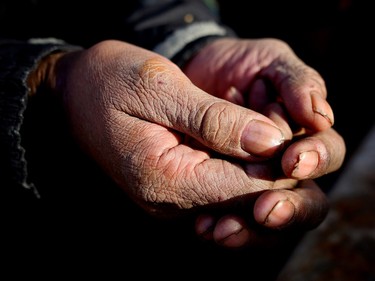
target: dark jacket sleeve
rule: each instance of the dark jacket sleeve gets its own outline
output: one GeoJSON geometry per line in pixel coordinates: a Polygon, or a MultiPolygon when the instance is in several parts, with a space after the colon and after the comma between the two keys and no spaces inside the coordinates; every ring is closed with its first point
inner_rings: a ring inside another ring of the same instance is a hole
{"type": "Polygon", "coordinates": [[[28,75],[34,68],[41,58],[50,53],[61,50],[72,50],[78,48],[76,47],[67,45],[56,40],[47,40],[45,41],[37,40],[33,42],[24,42],[0,39],[0,186],[2,189],[2,197],[7,194],[7,197],[16,195],[18,197],[31,197],[38,198],[38,192],[32,183],[28,181],[27,164],[25,157],[25,151],[22,145],[21,134],[21,129],[23,122],[23,115],[27,105],[29,90],[26,83],[26,79],[28,75]]]}
{"type": "Polygon", "coordinates": [[[232,30],[220,22],[219,12],[219,8],[214,1],[184,0],[161,0],[159,1],[138,1],[139,3],[131,13],[124,19],[129,30],[130,40],[136,44],[152,50],[172,60],[176,63],[181,66],[197,51],[207,43],[213,39],[226,36],[237,36],[232,30]]]}

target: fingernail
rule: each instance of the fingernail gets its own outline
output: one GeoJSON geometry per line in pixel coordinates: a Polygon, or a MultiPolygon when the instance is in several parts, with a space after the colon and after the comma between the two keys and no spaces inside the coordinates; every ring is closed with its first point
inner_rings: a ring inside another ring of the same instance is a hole
{"type": "Polygon", "coordinates": [[[226,239],[230,236],[241,232],[243,229],[242,225],[237,222],[239,221],[233,220],[226,220],[224,224],[219,224],[216,231],[215,232],[215,238],[218,240],[222,240],[226,239]]]}
{"type": "Polygon", "coordinates": [[[295,212],[295,208],[293,204],[288,200],[280,200],[282,201],[278,201],[276,205],[271,209],[264,223],[266,226],[274,228],[281,227],[285,225],[290,222],[290,221],[293,217],[295,212]]]}
{"type": "Polygon", "coordinates": [[[334,117],[332,109],[326,101],[326,100],[321,97],[317,92],[313,91],[312,93],[311,91],[311,96],[313,111],[314,112],[321,116],[327,121],[329,122],[331,126],[334,124],[334,117]]]}
{"type": "Polygon", "coordinates": [[[242,149],[248,152],[248,153],[263,157],[270,157],[280,150],[284,141],[284,136],[280,129],[269,124],[263,121],[257,120],[252,120],[246,127],[242,135],[241,142],[242,149]]]}
{"type": "Polygon", "coordinates": [[[292,177],[300,179],[303,179],[308,177],[314,172],[317,167],[319,163],[319,156],[317,152],[315,151],[307,151],[300,154],[292,172],[292,177]]]}

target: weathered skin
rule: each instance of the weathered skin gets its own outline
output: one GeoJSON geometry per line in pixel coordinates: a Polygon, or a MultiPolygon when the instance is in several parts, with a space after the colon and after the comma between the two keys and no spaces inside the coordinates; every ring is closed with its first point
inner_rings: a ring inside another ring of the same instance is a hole
{"type": "MultiPolygon", "coordinates": [[[[49,72],[48,80],[52,89],[61,98],[71,125],[71,130],[82,147],[114,180],[136,202],[151,214],[163,217],[172,217],[194,210],[201,212],[210,206],[228,208],[227,214],[218,220],[209,215],[197,218],[197,234],[213,234],[206,236],[228,247],[240,247],[258,239],[242,217],[231,215],[230,206],[243,202],[247,213],[253,209],[255,221],[270,228],[280,228],[292,225],[315,226],[322,221],[327,211],[327,203],[323,192],[311,180],[298,182],[298,179],[313,178],[339,168],[343,159],[345,148],[342,138],[330,127],[333,117],[329,105],[325,101],[324,87],[315,72],[308,68],[306,76],[312,74],[312,78],[307,79],[308,89],[319,92],[317,102],[305,91],[299,92],[298,88],[307,88],[295,83],[298,79],[289,81],[282,76],[293,75],[293,65],[302,71],[296,71],[303,77],[303,64],[285,46],[286,57],[291,61],[281,59],[282,70],[278,64],[277,49],[271,50],[264,61],[249,54],[255,52],[261,42],[239,44],[239,48],[249,53],[248,60],[256,59],[264,68],[255,65],[246,72],[254,73],[261,68],[265,76],[276,79],[283,90],[281,96],[285,104],[286,109],[278,103],[262,101],[262,95],[253,102],[254,108],[246,108],[246,103],[235,104],[233,99],[226,96],[231,85],[243,92],[249,85],[249,81],[240,86],[241,71],[231,68],[239,76],[215,85],[209,81],[221,81],[220,76],[229,73],[225,61],[215,65],[215,55],[211,60],[206,56],[210,46],[206,47],[191,63],[186,70],[186,75],[170,61],[149,51],[118,41],[105,41],[86,50],[60,56],[57,62],[57,68],[49,72]],[[299,125],[310,132],[326,129],[290,145],[293,134],[285,113],[295,116],[299,110],[305,113],[299,125]],[[206,77],[203,82],[198,77],[206,77]],[[293,177],[286,180],[285,175],[293,177]],[[203,88],[198,88],[192,81],[203,88]]],[[[229,45],[223,52],[229,52],[234,46],[231,42],[222,41],[213,44],[211,48],[218,48],[222,42],[229,45]]],[[[261,91],[260,81],[252,91],[261,91]]],[[[228,66],[233,64],[227,59],[228,66]]]]}

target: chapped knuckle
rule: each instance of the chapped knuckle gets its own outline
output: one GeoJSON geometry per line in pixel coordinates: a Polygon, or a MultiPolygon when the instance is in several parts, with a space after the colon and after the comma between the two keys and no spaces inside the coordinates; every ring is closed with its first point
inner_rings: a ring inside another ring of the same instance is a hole
{"type": "Polygon", "coordinates": [[[232,108],[226,103],[222,102],[218,102],[210,105],[206,110],[203,117],[200,130],[200,134],[203,140],[208,144],[216,148],[222,147],[228,145],[230,142],[230,137],[234,130],[236,124],[235,115],[232,108]]]}

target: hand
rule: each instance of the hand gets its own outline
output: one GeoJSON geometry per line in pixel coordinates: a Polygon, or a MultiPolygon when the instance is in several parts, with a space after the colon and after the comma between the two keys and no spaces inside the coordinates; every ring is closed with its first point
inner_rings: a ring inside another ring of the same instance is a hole
{"type": "Polygon", "coordinates": [[[264,39],[252,40],[227,38],[217,40],[207,46],[196,55],[187,65],[184,70],[187,76],[199,87],[205,91],[216,96],[250,108],[258,112],[263,112],[272,103],[278,102],[284,106],[294,124],[316,131],[326,129],[332,126],[334,122],[334,118],[332,110],[326,99],[327,93],[324,80],[316,71],[302,62],[285,42],[275,39],[264,39]]]}
{"type": "MultiPolygon", "coordinates": [[[[291,134],[298,135],[298,141],[294,141],[284,152],[281,159],[282,168],[285,176],[296,179],[312,179],[336,170],[341,166],[345,155],[345,145],[341,136],[331,128],[334,121],[332,109],[326,100],[327,94],[324,81],[316,71],[303,63],[284,42],[273,39],[250,40],[238,39],[219,39],[204,48],[188,63],[184,70],[188,77],[198,86],[209,93],[262,113],[273,119],[289,138],[291,134]],[[295,132],[290,132],[291,127],[295,132]]],[[[238,247],[247,244],[259,245],[261,241],[268,241],[265,236],[254,230],[242,216],[251,214],[257,222],[269,228],[286,228],[290,226],[313,227],[319,224],[323,219],[327,210],[327,201],[324,194],[313,181],[300,181],[296,189],[269,191],[265,192],[256,200],[254,210],[247,209],[241,216],[224,214],[223,216],[203,215],[197,219],[196,232],[208,239],[213,239],[218,243],[228,247],[238,247]],[[275,207],[272,217],[268,215],[270,210],[275,207]]],[[[259,174],[259,165],[248,164],[248,173],[252,170],[259,174]]],[[[262,165],[262,170],[269,171],[269,165],[262,165]]]]}
{"type": "Polygon", "coordinates": [[[245,169],[236,162],[224,159],[223,155],[228,158],[235,158],[242,161],[272,158],[281,148],[285,137],[282,132],[272,120],[256,112],[212,96],[194,86],[178,67],[159,55],[119,41],[107,41],[98,44],[89,49],[60,56],[55,71],[56,78],[50,78],[51,87],[62,97],[72,131],[81,146],[111,177],[137,203],[151,214],[168,217],[175,216],[200,206],[219,203],[228,204],[229,200],[245,195],[250,197],[260,191],[274,187],[272,182],[248,176],[245,169]]]}
{"type": "MultiPolygon", "coordinates": [[[[56,73],[56,92],[60,93],[69,118],[72,130],[80,144],[129,195],[136,202],[151,214],[166,217],[175,216],[200,207],[218,204],[227,207],[236,204],[237,199],[245,197],[247,201],[257,197],[259,192],[278,187],[273,181],[261,178],[262,174],[254,177],[247,174],[248,170],[237,162],[271,158],[280,151],[283,141],[291,135],[284,129],[278,128],[275,122],[258,113],[211,96],[193,85],[177,67],[158,55],[125,43],[114,41],[106,41],[84,51],[61,56],[56,73]]],[[[297,182],[288,180],[279,187],[287,189],[294,187],[297,182]]],[[[297,211],[302,204],[296,204],[297,211]]],[[[302,201],[307,198],[297,198],[302,201]]],[[[52,88],[55,83],[51,80],[52,88]]]]}
{"type": "MultiPolygon", "coordinates": [[[[274,189],[258,192],[258,197],[237,199],[241,204],[235,208],[220,209],[212,207],[200,212],[195,225],[196,233],[204,239],[211,240],[218,244],[228,248],[238,248],[247,246],[258,247],[271,247],[277,243],[282,243],[284,237],[288,238],[288,231],[292,229],[300,233],[318,226],[324,219],[328,211],[328,202],[325,194],[313,180],[303,180],[296,182],[270,174],[270,163],[249,163],[244,167],[250,177],[258,177],[263,174],[263,180],[274,181],[274,189]]],[[[345,152],[345,146],[341,137],[332,128],[293,143],[283,157],[296,157],[310,151],[314,154],[320,157],[318,166],[309,164],[316,161],[301,157],[300,162],[307,162],[303,165],[315,168],[310,178],[318,177],[326,171],[332,171],[341,166],[345,152]],[[319,151],[317,155],[315,151],[319,151]]]]}

